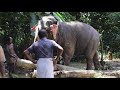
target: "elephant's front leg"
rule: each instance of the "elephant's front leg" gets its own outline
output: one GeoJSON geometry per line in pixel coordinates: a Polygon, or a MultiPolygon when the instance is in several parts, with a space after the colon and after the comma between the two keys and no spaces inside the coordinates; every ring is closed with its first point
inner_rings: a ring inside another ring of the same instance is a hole
{"type": "Polygon", "coordinates": [[[69,66],[70,62],[70,61],[72,58],[72,56],[65,54],[64,57],[64,65],[69,66]]]}
{"type": "Polygon", "coordinates": [[[70,66],[69,65],[71,60],[74,54],[74,50],[75,52],[74,47],[66,47],[64,50],[63,57],[64,61],[64,65],[70,66]]]}

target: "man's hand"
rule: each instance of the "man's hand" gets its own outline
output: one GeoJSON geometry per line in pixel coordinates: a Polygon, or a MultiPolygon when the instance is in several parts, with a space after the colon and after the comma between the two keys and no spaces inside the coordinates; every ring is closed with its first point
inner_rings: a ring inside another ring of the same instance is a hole
{"type": "Polygon", "coordinates": [[[54,59],[53,62],[54,67],[57,63],[57,60],[54,59]]]}
{"type": "Polygon", "coordinates": [[[33,63],[36,64],[37,64],[37,60],[33,60],[33,63]]]}
{"type": "Polygon", "coordinates": [[[53,64],[56,65],[59,60],[56,56],[53,60],[53,64]]]}
{"type": "Polygon", "coordinates": [[[32,57],[30,54],[30,53],[27,49],[26,51],[25,49],[24,54],[27,58],[29,60],[33,62],[33,63],[37,63],[36,62],[32,57]]]}

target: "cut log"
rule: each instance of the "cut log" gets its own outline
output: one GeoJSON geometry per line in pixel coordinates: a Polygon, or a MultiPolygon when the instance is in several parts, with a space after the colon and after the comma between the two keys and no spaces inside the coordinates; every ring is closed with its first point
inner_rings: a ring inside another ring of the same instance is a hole
{"type": "Polygon", "coordinates": [[[16,67],[23,68],[27,70],[32,70],[36,69],[36,64],[35,64],[29,60],[21,59],[17,59],[16,63],[16,67]]]}
{"type": "MultiPolygon", "coordinates": [[[[32,70],[36,69],[36,64],[35,64],[29,60],[22,59],[18,58],[16,62],[16,67],[20,68],[24,68],[26,70],[32,70]]],[[[59,66],[54,66],[54,70],[58,70],[59,69],[60,70],[59,66]]]]}
{"type": "MultiPolygon", "coordinates": [[[[110,71],[106,70],[102,71],[88,70],[81,70],[77,68],[67,66],[58,64],[54,67],[54,72],[55,78],[120,78],[120,70],[112,71],[114,70],[108,70],[110,71]]],[[[30,61],[28,60],[23,59],[19,59],[16,63],[17,67],[25,68],[26,69],[36,69],[36,65],[30,61]]],[[[37,72],[38,71],[34,70],[35,71],[31,73],[31,77],[34,78],[36,78],[37,72]]],[[[106,63],[107,65],[107,62],[106,63]]]]}
{"type": "MultiPolygon", "coordinates": [[[[20,59],[17,59],[16,63],[16,67],[20,68],[24,68],[26,70],[32,70],[36,69],[36,64],[35,64],[29,60],[22,59],[18,58],[20,59]]],[[[54,70],[58,70],[59,67],[58,66],[54,66],[54,70]]]]}
{"type": "Polygon", "coordinates": [[[36,78],[37,76],[37,70],[33,70],[35,71],[31,72],[31,78],[36,78]]]}
{"type": "MultiPolygon", "coordinates": [[[[58,70],[59,71],[54,71],[54,74],[55,78],[119,78],[120,76],[120,71],[102,71],[88,70],[81,70],[77,68],[67,66],[63,65],[61,65],[57,64],[56,66],[58,70]]],[[[37,71],[35,69],[34,72],[32,74],[32,78],[36,78],[37,71]]]]}
{"type": "MultiPolygon", "coordinates": [[[[108,72],[104,73],[96,72],[92,70],[82,70],[68,71],[63,70],[61,71],[55,71],[54,74],[55,78],[118,78],[118,74],[117,73],[113,73],[109,72],[111,73],[108,72]]],[[[37,70],[34,70],[33,74],[32,72],[32,77],[30,78],[36,78],[37,72],[37,70]]]]}
{"type": "Polygon", "coordinates": [[[108,73],[106,74],[101,73],[103,72],[97,72],[93,70],[82,70],[68,71],[64,71],[66,70],[63,71],[59,73],[57,72],[58,73],[54,76],[57,78],[118,78],[116,76],[112,75],[108,75],[108,73]]]}

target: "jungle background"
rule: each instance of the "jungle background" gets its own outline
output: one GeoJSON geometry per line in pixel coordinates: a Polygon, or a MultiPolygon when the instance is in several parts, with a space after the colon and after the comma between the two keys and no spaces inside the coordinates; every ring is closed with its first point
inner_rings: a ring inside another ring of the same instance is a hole
{"type": "MultiPolygon", "coordinates": [[[[120,12],[58,12],[61,14],[65,21],[80,21],[89,24],[95,28],[101,35],[102,33],[103,47],[103,52],[105,56],[110,50],[113,54],[113,58],[120,58],[120,12]]],[[[15,45],[15,51],[20,58],[23,58],[23,52],[27,47],[33,43],[34,36],[31,35],[30,25],[31,19],[30,12],[0,12],[0,43],[3,47],[4,49],[5,43],[5,38],[8,34],[9,35],[13,37],[14,47],[15,45]]],[[[36,15],[37,19],[38,19],[44,15],[46,14],[43,12],[32,12],[36,15]]],[[[82,56],[76,58],[76,55],[72,60],[72,61],[76,61],[81,60],[82,56]]],[[[100,53],[100,50],[99,51],[100,53]]]]}

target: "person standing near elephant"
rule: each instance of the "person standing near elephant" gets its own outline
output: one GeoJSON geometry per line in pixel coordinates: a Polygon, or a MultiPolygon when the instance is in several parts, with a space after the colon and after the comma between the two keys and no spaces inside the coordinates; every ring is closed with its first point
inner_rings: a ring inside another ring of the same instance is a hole
{"type": "Polygon", "coordinates": [[[54,71],[53,73],[54,69],[54,66],[57,62],[58,61],[60,56],[61,56],[63,52],[63,48],[54,41],[49,39],[47,39],[47,31],[43,29],[41,30],[39,30],[38,35],[40,39],[32,44],[31,46],[24,51],[25,56],[30,60],[34,62],[34,59],[28,54],[30,53],[34,53],[36,56],[38,61],[37,62],[37,78],[54,78],[54,71]],[[57,48],[58,49],[57,56],[54,60],[53,57],[54,57],[53,54],[54,48],[57,48]]]}
{"type": "Polygon", "coordinates": [[[4,78],[5,74],[5,66],[4,62],[6,61],[3,49],[1,45],[0,46],[0,72],[3,78],[4,78]]]}
{"type": "Polygon", "coordinates": [[[18,58],[18,57],[15,52],[14,48],[13,39],[12,37],[7,37],[7,41],[6,39],[7,43],[6,44],[7,56],[8,60],[7,58],[8,62],[7,60],[9,69],[9,74],[12,73],[14,73],[15,65],[15,63],[18,58]]]}

